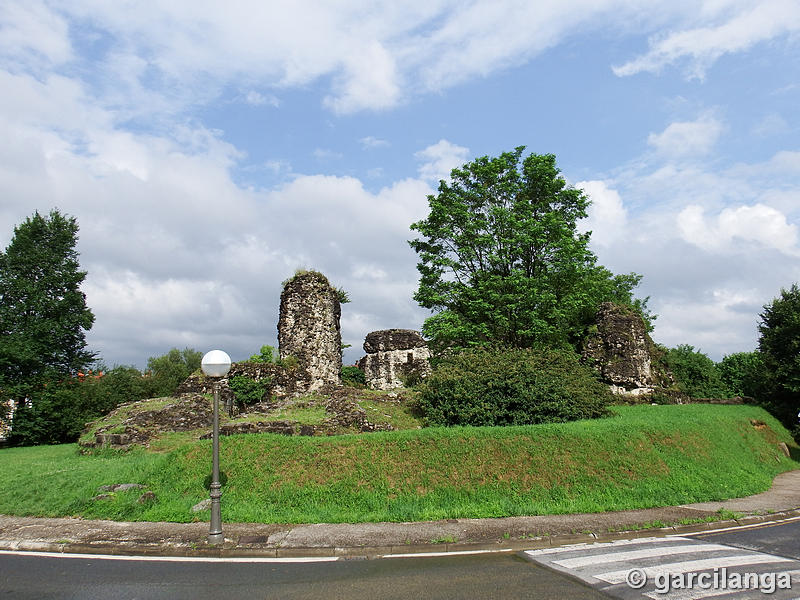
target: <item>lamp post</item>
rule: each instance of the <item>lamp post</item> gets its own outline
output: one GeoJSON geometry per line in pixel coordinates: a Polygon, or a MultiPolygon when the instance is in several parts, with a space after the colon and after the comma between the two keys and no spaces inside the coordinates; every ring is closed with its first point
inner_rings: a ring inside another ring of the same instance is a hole
{"type": "Polygon", "coordinates": [[[218,544],[224,542],[222,529],[220,505],[221,491],[221,485],[219,479],[219,379],[227,374],[231,365],[230,357],[222,350],[212,350],[204,355],[201,362],[201,367],[204,374],[214,379],[213,390],[213,440],[212,463],[212,481],[210,487],[211,511],[211,518],[208,539],[208,544],[218,544]]]}

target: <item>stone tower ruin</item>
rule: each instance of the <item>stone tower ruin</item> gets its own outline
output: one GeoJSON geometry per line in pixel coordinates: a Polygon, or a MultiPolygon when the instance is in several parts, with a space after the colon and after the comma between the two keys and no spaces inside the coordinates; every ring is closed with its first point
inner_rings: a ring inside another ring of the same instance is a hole
{"type": "Polygon", "coordinates": [[[339,385],[342,362],[342,355],[340,325],[341,309],[337,291],[322,273],[314,271],[304,271],[298,273],[285,283],[281,296],[278,332],[279,356],[283,360],[293,356],[297,361],[297,392],[314,391],[330,385],[339,385]]]}
{"type": "Polygon", "coordinates": [[[595,329],[583,342],[582,358],[598,371],[602,380],[610,386],[612,392],[619,395],[635,396],[652,393],[655,388],[666,387],[671,384],[670,375],[656,364],[651,353],[654,343],[648,334],[643,319],[630,308],[609,302],[600,305],[596,318],[595,329]]]}
{"type": "Polygon", "coordinates": [[[369,333],[366,337],[363,347],[367,354],[357,364],[364,372],[367,386],[371,389],[385,390],[404,386],[402,378],[414,372],[421,377],[427,376],[431,370],[429,362],[431,354],[425,341],[418,331],[404,329],[389,329],[369,333]]]}

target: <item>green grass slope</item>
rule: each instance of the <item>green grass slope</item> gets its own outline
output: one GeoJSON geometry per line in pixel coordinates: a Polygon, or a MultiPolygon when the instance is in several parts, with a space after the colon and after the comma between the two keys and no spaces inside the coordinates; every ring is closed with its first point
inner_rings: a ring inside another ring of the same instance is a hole
{"type": "MultiPolygon", "coordinates": [[[[221,467],[227,477],[222,503],[224,520],[244,522],[330,522],[397,521],[608,511],[670,505],[750,495],[766,490],[779,472],[800,468],[800,453],[786,430],[763,409],[749,406],[682,405],[662,406],[614,406],[614,417],[562,424],[498,428],[440,428],[326,437],[286,437],[270,434],[233,436],[221,439],[221,467]],[[794,458],[783,457],[777,443],[788,443],[794,458]]],[[[0,450],[0,512],[5,514],[168,521],[208,520],[208,512],[192,513],[190,508],[208,495],[202,484],[210,469],[211,442],[190,441],[164,452],[136,450],[123,454],[104,452],[82,457],[74,445],[0,450]],[[157,502],[137,503],[142,490],[116,493],[103,500],[92,500],[101,484],[140,483],[156,494],[157,502]]]]}

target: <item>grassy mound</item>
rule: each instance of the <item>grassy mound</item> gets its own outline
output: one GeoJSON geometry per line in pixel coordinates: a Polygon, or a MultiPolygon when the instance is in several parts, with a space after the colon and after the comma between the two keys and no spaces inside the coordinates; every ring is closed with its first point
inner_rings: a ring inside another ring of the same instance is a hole
{"type": "MultiPolygon", "coordinates": [[[[221,441],[221,465],[228,479],[223,491],[223,516],[226,521],[255,522],[328,522],[395,521],[607,511],[660,506],[744,496],[768,489],[775,474],[800,467],[798,449],[784,428],[761,408],[746,406],[687,405],[677,406],[613,406],[614,416],[602,419],[532,426],[435,428],[327,437],[287,437],[269,434],[230,436],[221,441]],[[779,453],[777,442],[785,442],[793,452],[794,461],[779,453]]],[[[110,519],[186,521],[208,519],[208,512],[195,514],[189,509],[208,495],[202,484],[210,469],[210,441],[182,441],[166,453],[138,449],[122,454],[107,451],[80,457],[74,445],[0,450],[0,467],[5,485],[0,488],[0,512],[7,514],[53,516],[68,515],[110,519]],[[137,503],[141,490],[113,493],[104,500],[92,500],[101,485],[139,482],[157,495],[155,503],[137,503]]]]}
{"type": "MultiPolygon", "coordinates": [[[[223,436],[240,424],[283,422],[296,434],[305,426],[311,426],[315,435],[358,433],[362,431],[409,429],[419,429],[422,425],[416,413],[413,390],[381,391],[350,387],[342,387],[332,393],[325,395],[313,393],[239,407],[233,418],[220,406],[220,420],[223,436]]],[[[212,412],[212,395],[183,394],[178,397],[153,398],[122,404],[108,414],[87,425],[79,440],[81,447],[92,448],[101,444],[96,441],[98,435],[117,434],[124,436],[123,446],[140,444],[162,451],[198,439],[209,432],[212,412]]]]}

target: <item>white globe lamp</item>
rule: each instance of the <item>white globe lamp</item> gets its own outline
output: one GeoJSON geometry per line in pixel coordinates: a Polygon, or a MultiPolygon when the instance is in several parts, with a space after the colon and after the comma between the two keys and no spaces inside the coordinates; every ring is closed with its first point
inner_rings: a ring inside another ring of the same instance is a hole
{"type": "Polygon", "coordinates": [[[222,377],[228,373],[231,365],[231,360],[228,354],[221,350],[213,350],[206,353],[203,357],[201,363],[201,368],[204,374],[210,377],[222,377]]]}
{"type": "Polygon", "coordinates": [[[221,485],[219,479],[219,379],[229,372],[231,365],[231,359],[226,352],[219,350],[212,350],[204,355],[201,361],[201,367],[204,374],[214,379],[213,391],[212,480],[210,487],[211,515],[208,539],[209,544],[219,544],[224,542],[222,527],[220,503],[221,497],[221,485]]]}

